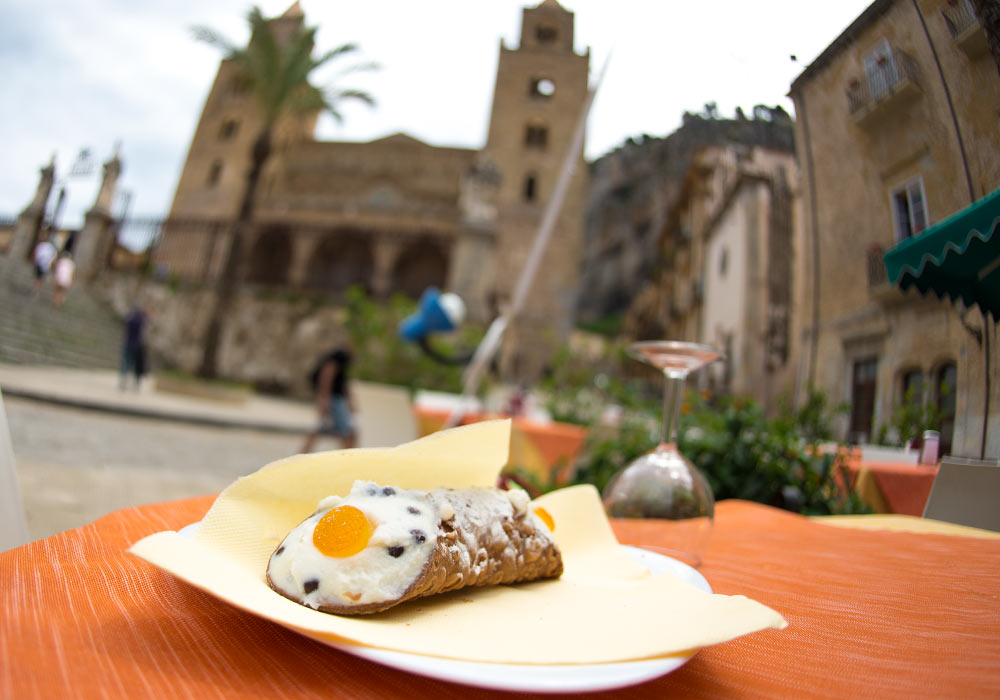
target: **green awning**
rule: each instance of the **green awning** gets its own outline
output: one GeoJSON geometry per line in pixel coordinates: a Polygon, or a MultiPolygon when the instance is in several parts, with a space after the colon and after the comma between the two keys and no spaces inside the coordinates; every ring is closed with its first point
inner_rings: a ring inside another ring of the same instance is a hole
{"type": "Polygon", "coordinates": [[[989,195],[917,235],[898,244],[884,255],[889,282],[903,289],[915,287],[922,293],[932,291],[940,298],[947,296],[955,303],[960,299],[969,307],[977,304],[984,313],[992,315],[994,321],[1000,321],[1000,222],[1000,188],[989,195]]]}

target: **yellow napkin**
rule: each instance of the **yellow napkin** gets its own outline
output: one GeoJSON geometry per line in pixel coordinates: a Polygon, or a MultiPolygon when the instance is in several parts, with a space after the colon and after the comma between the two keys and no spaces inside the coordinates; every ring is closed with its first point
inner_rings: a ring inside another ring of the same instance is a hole
{"type": "Polygon", "coordinates": [[[317,612],[274,593],[266,584],[265,571],[270,553],[293,527],[314,511],[317,502],[330,494],[346,494],[355,478],[408,488],[492,486],[506,460],[510,437],[510,420],[478,423],[438,433],[395,448],[350,450],[298,456],[275,462],[232,484],[219,496],[192,539],[171,531],[158,533],[136,543],[129,551],[162,569],[235,606],[316,638],[469,661],[548,664],[601,663],[670,655],[721,642],[765,628],[783,628],[786,623],[778,613],[742,596],[712,596],[669,574],[651,574],[618,546],[593,486],[577,486],[547,494],[535,502],[548,510],[556,522],[555,535],[564,556],[565,572],[561,579],[509,586],[467,589],[413,601],[374,616],[342,617],[317,612]]]}

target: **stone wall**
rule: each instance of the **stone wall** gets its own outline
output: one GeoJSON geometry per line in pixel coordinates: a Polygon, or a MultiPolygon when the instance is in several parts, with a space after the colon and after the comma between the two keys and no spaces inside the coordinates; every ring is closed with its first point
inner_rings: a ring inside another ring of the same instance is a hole
{"type": "MultiPolygon", "coordinates": [[[[219,374],[228,379],[250,383],[263,390],[305,397],[311,394],[307,379],[318,357],[336,346],[348,345],[348,337],[343,325],[344,313],[342,308],[308,299],[244,291],[237,296],[229,323],[225,327],[219,357],[219,374]]],[[[194,373],[200,364],[203,332],[206,327],[211,306],[211,291],[174,289],[168,284],[137,280],[134,276],[108,273],[94,283],[93,289],[108,302],[119,316],[125,317],[134,301],[141,303],[150,316],[146,337],[152,358],[153,368],[168,366],[194,373]]]]}

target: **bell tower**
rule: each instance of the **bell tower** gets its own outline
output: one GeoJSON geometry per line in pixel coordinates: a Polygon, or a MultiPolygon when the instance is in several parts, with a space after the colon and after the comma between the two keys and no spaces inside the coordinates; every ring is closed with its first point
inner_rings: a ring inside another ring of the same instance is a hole
{"type": "MultiPolygon", "coordinates": [[[[520,41],[516,49],[501,44],[488,136],[483,157],[497,169],[501,181],[496,193],[497,223],[495,294],[501,307],[509,300],[527,258],[539,223],[553,191],[588,94],[589,49],[580,55],[574,51],[574,15],[554,0],[544,0],[537,7],[523,8],[520,41]]],[[[511,329],[501,355],[501,368],[505,376],[536,380],[555,346],[564,341],[572,327],[583,235],[587,169],[581,153],[568,193],[527,303],[511,329]]]]}
{"type": "MultiPolygon", "coordinates": [[[[193,136],[179,180],[170,212],[170,219],[230,219],[236,216],[250,163],[251,148],[263,124],[260,108],[250,88],[241,78],[236,65],[223,59],[207,98],[193,136]]],[[[282,145],[312,138],[318,113],[285,117],[275,128],[273,148],[277,157],[282,145]]],[[[269,20],[278,41],[286,40],[302,28],[304,15],[297,0],[282,15],[269,20]]]]}

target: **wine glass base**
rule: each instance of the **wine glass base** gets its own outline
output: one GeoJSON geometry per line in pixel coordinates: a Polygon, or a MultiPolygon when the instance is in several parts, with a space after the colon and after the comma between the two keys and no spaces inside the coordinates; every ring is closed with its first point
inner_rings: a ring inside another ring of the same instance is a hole
{"type": "Polygon", "coordinates": [[[643,544],[638,544],[633,546],[669,557],[697,569],[703,564],[703,559],[698,555],[693,553],[655,545],[643,544]]]}

